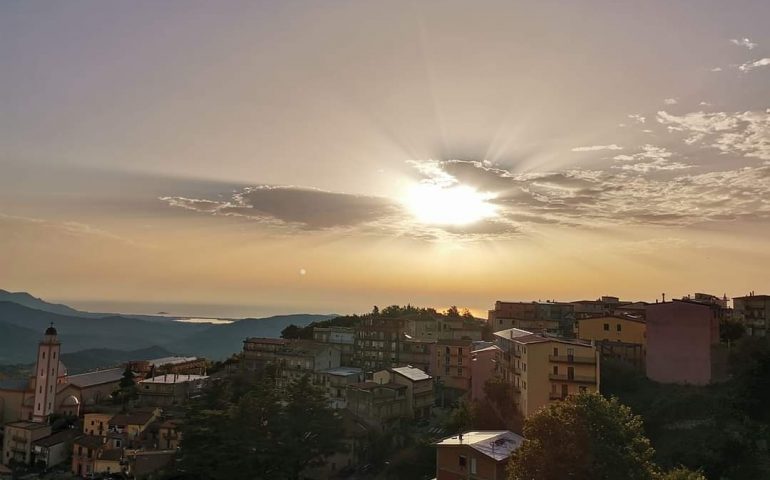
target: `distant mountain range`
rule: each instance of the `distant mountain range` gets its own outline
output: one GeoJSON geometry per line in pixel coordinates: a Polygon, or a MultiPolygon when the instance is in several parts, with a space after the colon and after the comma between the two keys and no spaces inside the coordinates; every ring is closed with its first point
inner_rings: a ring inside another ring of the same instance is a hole
{"type": "Polygon", "coordinates": [[[47,327],[53,322],[57,329],[62,346],[63,360],[72,373],[84,369],[114,365],[130,359],[144,359],[162,357],[172,354],[200,356],[215,360],[222,359],[242,350],[242,341],[247,337],[279,337],[282,329],[289,325],[305,326],[313,322],[333,318],[338,315],[299,314],[237,320],[232,323],[217,325],[179,322],[141,316],[81,312],[65,305],[49,303],[23,292],[15,293],[0,290],[0,364],[17,364],[34,362],[38,343],[47,327]]]}
{"type": "MultiPolygon", "coordinates": [[[[116,315],[113,313],[99,313],[80,311],[63,304],[59,304],[47,302],[26,292],[10,292],[0,288],[0,302],[7,301],[12,302],[30,308],[47,312],[70,316],[86,318],[102,318],[116,315]]],[[[175,320],[174,317],[159,315],[148,315],[122,314],[123,317],[137,318],[152,321],[159,321],[166,322],[175,320]]]]}

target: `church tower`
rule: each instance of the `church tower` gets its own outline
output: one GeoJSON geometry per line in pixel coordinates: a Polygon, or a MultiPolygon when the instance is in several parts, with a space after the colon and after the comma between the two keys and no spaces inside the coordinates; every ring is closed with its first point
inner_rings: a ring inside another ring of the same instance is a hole
{"type": "Polygon", "coordinates": [[[35,374],[35,393],[33,411],[33,422],[46,423],[49,416],[53,413],[55,401],[57,380],[59,375],[60,355],[60,350],[61,346],[57,336],[57,332],[52,323],[46,330],[43,340],[39,343],[35,374]]]}

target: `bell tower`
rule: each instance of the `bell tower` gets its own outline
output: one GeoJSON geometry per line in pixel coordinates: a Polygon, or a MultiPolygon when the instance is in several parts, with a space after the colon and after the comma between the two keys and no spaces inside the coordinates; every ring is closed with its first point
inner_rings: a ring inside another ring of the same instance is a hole
{"type": "Polygon", "coordinates": [[[33,422],[46,423],[49,417],[53,412],[55,401],[57,380],[59,375],[60,353],[61,346],[57,336],[57,332],[52,323],[46,330],[43,338],[39,344],[36,364],[35,377],[35,393],[33,409],[33,422]]]}

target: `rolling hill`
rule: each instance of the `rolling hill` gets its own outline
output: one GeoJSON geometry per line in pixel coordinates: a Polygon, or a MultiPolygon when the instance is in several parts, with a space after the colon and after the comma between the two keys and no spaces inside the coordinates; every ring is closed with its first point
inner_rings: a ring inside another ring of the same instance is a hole
{"type": "Polygon", "coordinates": [[[218,325],[166,321],[162,322],[143,319],[134,316],[110,315],[101,317],[83,316],[78,311],[64,305],[51,304],[25,293],[20,294],[1,291],[0,298],[10,298],[24,302],[0,301],[0,364],[21,364],[34,362],[37,344],[46,328],[52,323],[56,326],[62,346],[62,356],[71,355],[68,367],[75,370],[109,366],[131,359],[138,359],[167,356],[171,351],[176,354],[201,356],[214,360],[222,359],[241,351],[243,339],[250,336],[279,337],[282,329],[289,325],[305,326],[313,322],[333,318],[338,315],[319,315],[309,314],[283,315],[264,318],[249,318],[218,325]],[[29,307],[30,305],[56,309],[61,313],[29,307]]]}

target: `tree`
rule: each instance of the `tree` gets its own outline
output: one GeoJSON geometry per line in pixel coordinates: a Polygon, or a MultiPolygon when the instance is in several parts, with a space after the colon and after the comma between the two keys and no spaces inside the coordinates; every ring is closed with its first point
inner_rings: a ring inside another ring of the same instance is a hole
{"type": "Polygon", "coordinates": [[[460,317],[460,313],[457,307],[453,305],[449,307],[445,313],[446,316],[451,317],[460,317]]]}
{"type": "Polygon", "coordinates": [[[695,472],[688,469],[684,467],[678,467],[668,472],[661,476],[661,480],[706,480],[706,477],[699,472],[695,472]]]}
{"type": "Polygon", "coordinates": [[[279,458],[283,461],[283,471],[289,479],[299,479],[301,472],[308,467],[323,464],[324,458],[344,448],[342,441],[344,434],[342,423],[334,411],[329,408],[324,392],[321,388],[311,384],[309,375],[305,375],[287,386],[283,416],[283,423],[275,436],[280,452],[279,458]]]}
{"type": "Polygon", "coordinates": [[[640,417],[632,414],[631,410],[614,399],[608,400],[596,393],[569,396],[566,400],[545,407],[526,420],[524,428],[524,443],[512,456],[509,468],[510,480],[608,479],[651,480],[657,476],[657,469],[652,460],[654,453],[649,441],[643,434],[643,426],[640,417]]]}

